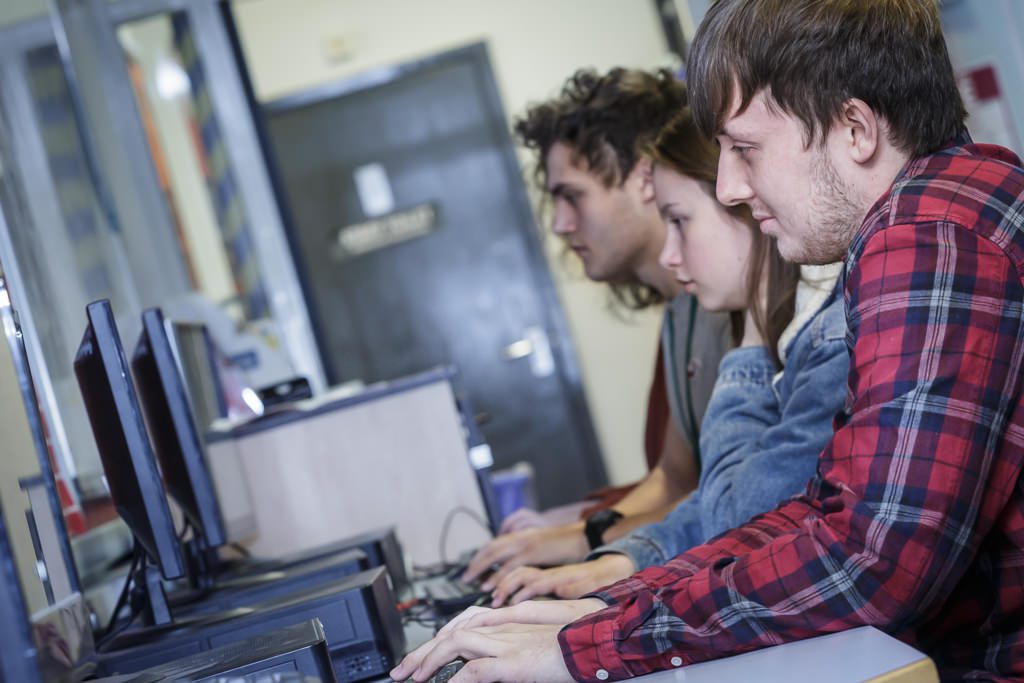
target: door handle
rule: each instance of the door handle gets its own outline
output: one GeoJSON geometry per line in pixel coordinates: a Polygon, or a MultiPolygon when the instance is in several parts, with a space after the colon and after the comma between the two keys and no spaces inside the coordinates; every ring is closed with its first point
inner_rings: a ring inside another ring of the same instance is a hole
{"type": "Polygon", "coordinates": [[[505,359],[511,361],[529,357],[531,372],[537,378],[547,377],[553,374],[555,369],[553,355],[548,337],[543,328],[539,326],[530,326],[524,330],[523,337],[511,343],[504,348],[503,353],[505,359]]]}

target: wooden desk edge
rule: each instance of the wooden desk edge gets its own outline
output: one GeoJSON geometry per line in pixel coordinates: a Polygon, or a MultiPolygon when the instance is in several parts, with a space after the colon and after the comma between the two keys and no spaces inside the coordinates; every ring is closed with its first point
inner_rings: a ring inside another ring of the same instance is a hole
{"type": "Polygon", "coordinates": [[[924,657],[922,659],[890,672],[868,679],[870,683],[938,683],[939,679],[935,666],[930,658],[924,657]]]}

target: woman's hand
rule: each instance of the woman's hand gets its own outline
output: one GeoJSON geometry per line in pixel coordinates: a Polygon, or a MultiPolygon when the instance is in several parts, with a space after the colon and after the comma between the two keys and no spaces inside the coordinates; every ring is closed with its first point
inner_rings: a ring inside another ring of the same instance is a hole
{"type": "Polygon", "coordinates": [[[500,607],[506,604],[514,605],[538,596],[553,595],[559,598],[576,598],[629,576],[637,570],[628,555],[609,553],[591,561],[547,569],[540,569],[532,567],[519,567],[508,574],[495,588],[492,601],[493,607],[500,607]]]}

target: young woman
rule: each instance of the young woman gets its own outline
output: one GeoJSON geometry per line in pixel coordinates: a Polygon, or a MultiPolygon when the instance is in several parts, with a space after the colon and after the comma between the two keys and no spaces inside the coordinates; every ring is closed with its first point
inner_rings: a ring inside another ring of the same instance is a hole
{"type": "Polygon", "coordinates": [[[832,432],[832,418],[843,408],[848,368],[843,301],[832,292],[838,267],[827,267],[827,272],[804,273],[781,259],[772,239],[762,234],[746,207],[726,208],[715,200],[718,148],[698,134],[686,109],[664,129],[649,153],[654,160],[653,180],[658,206],[669,231],[660,260],[707,311],[731,311],[737,347],[724,357],[701,430],[702,471],[698,488],[661,522],[641,528],[593,552],[587,562],[544,570],[524,566],[507,575],[494,590],[494,607],[546,594],[572,599],[668,559],[775,506],[801,491],[813,474],[817,457],[832,432]]]}

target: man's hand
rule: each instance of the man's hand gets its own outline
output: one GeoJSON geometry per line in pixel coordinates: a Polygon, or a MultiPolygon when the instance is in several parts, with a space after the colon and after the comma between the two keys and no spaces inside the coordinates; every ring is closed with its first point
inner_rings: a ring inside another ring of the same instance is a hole
{"type": "Polygon", "coordinates": [[[527,601],[511,607],[496,609],[481,607],[470,607],[452,619],[440,630],[439,635],[456,630],[502,625],[512,623],[563,626],[587,615],[605,608],[606,604],[597,597],[577,600],[541,601],[527,601]]]}
{"type": "Polygon", "coordinates": [[[470,608],[453,619],[431,640],[410,653],[390,673],[392,679],[403,682],[410,677],[417,681],[424,681],[444,665],[457,658],[467,659],[467,665],[451,681],[469,683],[531,681],[570,681],[557,641],[557,634],[564,625],[607,606],[600,600],[592,598],[586,600],[527,602],[506,609],[470,608]]]}
{"type": "Polygon", "coordinates": [[[500,626],[454,630],[436,637],[410,654],[389,673],[394,681],[404,681],[411,677],[414,681],[423,682],[445,665],[458,658],[467,660],[465,666],[451,679],[451,683],[530,682],[542,681],[556,683],[573,681],[564,662],[557,638],[561,626],[520,624],[508,624],[500,626]]]}
{"type": "Polygon", "coordinates": [[[525,564],[550,565],[583,560],[589,548],[584,535],[582,522],[557,527],[529,529],[497,537],[477,552],[470,562],[462,578],[465,582],[472,581],[493,567],[498,567],[482,586],[483,590],[491,590],[514,568],[525,564]]]}
{"type": "Polygon", "coordinates": [[[519,567],[513,570],[499,582],[493,593],[492,606],[497,608],[507,604],[515,605],[534,597],[553,594],[559,598],[576,598],[632,575],[636,570],[633,561],[626,555],[611,552],[591,561],[543,570],[532,567],[519,567]]]}

